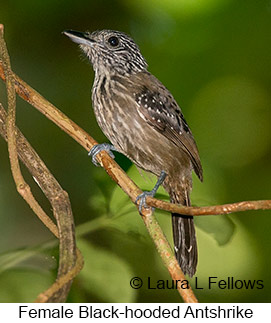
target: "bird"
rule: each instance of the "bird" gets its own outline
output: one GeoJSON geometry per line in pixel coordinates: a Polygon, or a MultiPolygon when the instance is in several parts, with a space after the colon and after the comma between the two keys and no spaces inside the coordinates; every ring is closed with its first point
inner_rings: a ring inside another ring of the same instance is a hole
{"type": "MultiPolygon", "coordinates": [[[[190,195],[192,187],[192,171],[194,171],[200,180],[203,181],[203,171],[197,146],[191,131],[176,100],[166,87],[153,75],[148,70],[148,65],[138,46],[130,36],[123,32],[105,29],[92,32],[86,31],[64,30],[64,35],[68,36],[73,42],[77,43],[92,65],[95,73],[92,91],[92,104],[98,125],[112,144],[105,143],[94,146],[90,153],[95,164],[95,155],[102,150],[107,150],[113,158],[112,150],[116,150],[129,158],[137,167],[157,176],[158,180],[153,190],[143,192],[137,199],[141,208],[145,206],[147,195],[154,196],[161,183],[169,195],[171,203],[176,203],[187,206],[191,206],[190,195]]],[[[173,240],[175,256],[184,274],[193,277],[196,271],[198,259],[196,233],[192,216],[182,215],[172,213],[173,240]]]]}

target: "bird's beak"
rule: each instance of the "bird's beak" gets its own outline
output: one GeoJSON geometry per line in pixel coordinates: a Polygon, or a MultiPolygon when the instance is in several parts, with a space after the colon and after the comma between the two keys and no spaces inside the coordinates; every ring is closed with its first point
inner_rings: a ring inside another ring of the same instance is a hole
{"type": "Polygon", "coordinates": [[[89,34],[85,32],[76,31],[72,30],[65,30],[64,32],[63,30],[63,34],[67,36],[74,42],[78,44],[81,44],[90,46],[95,42],[93,39],[89,38],[89,34]]]}

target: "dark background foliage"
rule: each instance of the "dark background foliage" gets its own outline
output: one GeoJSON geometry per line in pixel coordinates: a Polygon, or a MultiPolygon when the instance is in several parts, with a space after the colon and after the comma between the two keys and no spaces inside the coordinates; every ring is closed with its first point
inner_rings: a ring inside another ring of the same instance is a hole
{"type": "MultiPolygon", "coordinates": [[[[92,30],[108,28],[125,31],[135,39],[149,64],[149,68],[171,91],[180,105],[197,141],[204,169],[203,185],[194,177],[193,205],[207,205],[254,199],[269,199],[271,194],[270,180],[271,172],[270,91],[271,71],[270,50],[271,0],[251,0],[247,1],[217,0],[194,1],[186,0],[72,1],[2,0],[0,7],[0,22],[5,25],[5,35],[14,71],[50,101],[102,143],[106,139],[97,126],[91,107],[90,92],[94,74],[91,67],[85,60],[79,59],[80,54],[76,46],[60,33],[65,29],[92,30]]],[[[93,302],[105,301],[126,302],[179,302],[178,293],[174,290],[158,290],[146,288],[147,277],[151,277],[152,282],[169,277],[147,234],[144,226],[134,207],[102,170],[93,166],[85,151],[64,133],[33,108],[18,98],[17,124],[63,187],[69,194],[73,208],[79,245],[85,258],[85,268],[75,280],[68,301],[93,302]],[[135,276],[142,277],[144,284],[140,290],[132,290],[128,282],[135,276]]],[[[198,284],[205,289],[195,291],[201,302],[270,302],[270,229],[271,222],[270,211],[254,211],[227,216],[196,218],[199,249],[198,284]],[[264,288],[221,289],[214,285],[208,290],[208,279],[211,275],[226,280],[231,276],[236,280],[262,280],[264,288]]],[[[36,295],[51,284],[56,273],[57,243],[17,193],[10,172],[6,143],[0,139],[0,302],[33,301],[36,295]]],[[[153,182],[148,176],[142,177],[129,161],[118,155],[117,160],[142,188],[150,188],[153,182]]],[[[157,212],[159,221],[171,242],[170,217],[165,213],[157,212]]],[[[50,212],[50,207],[29,175],[24,172],[44,209],[50,212]]],[[[0,101],[6,105],[4,84],[0,83],[0,101]]]]}

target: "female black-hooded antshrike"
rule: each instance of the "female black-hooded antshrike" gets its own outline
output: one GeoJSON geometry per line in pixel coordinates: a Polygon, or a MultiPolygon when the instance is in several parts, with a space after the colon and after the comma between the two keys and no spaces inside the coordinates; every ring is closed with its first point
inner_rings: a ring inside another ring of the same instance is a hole
{"type": "MultiPolygon", "coordinates": [[[[171,202],[186,205],[190,205],[189,195],[192,187],[191,173],[193,169],[202,181],[202,168],[196,144],[190,130],[178,105],[171,94],[160,81],[147,71],[147,64],[138,47],[132,39],[124,33],[110,30],[95,31],[91,33],[68,30],[63,33],[79,44],[82,51],[86,54],[93,66],[95,73],[95,78],[92,93],[93,108],[99,125],[104,133],[113,145],[105,144],[96,146],[91,152],[93,156],[102,149],[109,150],[113,148],[125,155],[140,168],[159,177],[158,183],[151,192],[146,192],[139,198],[142,204],[147,194],[154,195],[159,184],[163,183],[164,187],[169,194],[171,202]]],[[[197,262],[197,247],[193,217],[182,215],[172,214],[173,231],[175,255],[184,273],[193,276],[196,270],[197,262]]]]}

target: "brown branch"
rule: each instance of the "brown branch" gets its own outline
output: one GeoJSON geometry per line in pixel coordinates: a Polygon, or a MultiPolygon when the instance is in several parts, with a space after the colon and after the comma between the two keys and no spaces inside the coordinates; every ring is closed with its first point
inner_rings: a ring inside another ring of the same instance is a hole
{"type": "MultiPolygon", "coordinates": [[[[151,208],[143,210],[142,218],[147,229],[154,242],[157,249],[163,261],[171,276],[174,281],[182,281],[187,280],[178,263],[166,238],[165,237],[163,232],[155,217],[152,214],[151,208]]],[[[198,301],[193,291],[190,286],[186,289],[181,288],[180,284],[177,284],[178,291],[181,296],[186,303],[197,303],[198,301]]]]}
{"type": "MultiPolygon", "coordinates": [[[[65,287],[60,283],[65,281],[71,284],[72,280],[82,268],[82,258],[78,248],[77,251],[76,264],[74,257],[74,226],[71,208],[67,193],[62,188],[52,175],[43,162],[20,131],[16,127],[16,133],[17,151],[20,159],[28,169],[51,204],[53,209],[53,213],[57,221],[61,236],[60,243],[60,262],[58,274],[59,279],[48,290],[39,295],[36,301],[44,301],[49,302],[58,301],[56,302],[64,301],[67,295],[69,286],[65,287]],[[59,295],[59,289],[61,291],[63,295],[59,295]],[[65,277],[64,280],[60,278],[65,277]]],[[[0,135],[7,141],[5,122],[6,120],[6,114],[5,109],[0,105],[0,135]]],[[[54,223],[52,222],[55,228],[52,232],[58,237],[58,229],[54,223]]],[[[45,216],[51,221],[52,221],[47,215],[45,216]]]]}
{"type": "MultiPolygon", "coordinates": [[[[79,143],[88,151],[94,146],[97,142],[66,116],[27,84],[14,74],[16,90],[18,94],[56,124],[79,143]]],[[[155,218],[152,214],[150,207],[142,210],[142,218],[155,244],[158,251],[170,274],[173,280],[182,280],[186,279],[175,258],[169,244],[155,218]]],[[[135,204],[136,197],[142,192],[118,165],[106,152],[102,152],[97,156],[100,163],[105,169],[109,175],[123,190],[132,200],[135,204]]],[[[179,288],[178,290],[185,302],[197,302],[197,300],[191,289],[183,289],[179,288]]],[[[1,72],[1,63],[0,65],[0,76],[5,80],[4,76],[1,72]]]]}
{"type": "Polygon", "coordinates": [[[15,182],[19,193],[26,201],[44,224],[54,233],[54,235],[58,236],[58,231],[56,226],[43,210],[35,199],[31,192],[29,185],[25,182],[20,170],[17,152],[16,143],[15,129],[16,107],[16,96],[14,84],[14,76],[10,68],[10,62],[8,54],[3,37],[3,27],[4,26],[0,25],[0,57],[2,57],[3,71],[5,75],[6,81],[7,94],[8,102],[8,115],[6,119],[6,138],[8,143],[9,155],[12,173],[15,182]]]}
{"type": "MultiPolygon", "coordinates": [[[[52,121],[88,151],[98,143],[93,138],[58,109],[22,80],[14,73],[15,85],[16,93],[52,121]]],[[[120,167],[116,162],[114,162],[106,152],[102,151],[97,157],[101,165],[105,168],[107,172],[117,183],[132,200],[134,202],[137,196],[142,192],[120,167]]],[[[3,65],[0,60],[0,76],[5,82],[5,76],[3,70],[3,65]]]]}
{"type": "MultiPolygon", "coordinates": [[[[21,97],[32,105],[79,143],[83,147],[88,151],[98,143],[83,130],[27,84],[14,74],[15,86],[17,92],[21,97]]],[[[190,215],[225,214],[242,211],[264,209],[271,209],[270,200],[262,201],[249,201],[223,205],[204,207],[186,207],[148,197],[147,200],[148,205],[176,213],[190,215]]],[[[143,209],[142,218],[161,256],[173,279],[178,279],[183,280],[185,277],[182,272],[162,231],[156,220],[152,215],[150,209],[143,209]]],[[[131,199],[135,203],[136,197],[142,192],[118,165],[110,157],[106,152],[100,152],[97,157],[101,165],[111,177],[131,199]]],[[[192,290],[178,290],[186,302],[197,302],[192,290]]],[[[0,61],[0,77],[5,81],[5,76],[3,72],[3,67],[0,61]]]]}
{"type": "MultiPolygon", "coordinates": [[[[88,151],[97,143],[93,138],[71,120],[64,114],[16,75],[14,74],[16,93],[37,109],[80,144],[84,148],[88,151]]],[[[221,205],[201,207],[188,207],[159,200],[148,196],[146,200],[149,206],[155,207],[163,210],[180,214],[191,215],[195,216],[228,214],[234,212],[238,212],[263,209],[264,210],[271,209],[271,200],[247,201],[221,205]]],[[[142,192],[135,184],[111,158],[106,152],[102,152],[97,156],[100,163],[112,178],[132,200],[135,204],[136,197],[142,192]]],[[[0,76],[5,82],[5,76],[3,70],[3,65],[0,60],[0,76]]]]}
{"type": "MultiPolygon", "coordinates": [[[[51,287],[42,293],[37,297],[36,302],[39,303],[52,302],[63,288],[63,286],[70,286],[72,279],[77,276],[77,275],[81,270],[83,267],[84,263],[82,255],[79,249],[76,249],[76,261],[75,265],[71,268],[71,270],[66,273],[61,275],[51,287]]],[[[59,300],[59,296],[56,300],[58,302],[64,302],[66,297],[61,300],[59,300]]]]}
{"type": "MultiPolygon", "coordinates": [[[[9,58],[3,36],[3,26],[0,24],[0,53],[3,63],[5,77],[7,81],[6,83],[8,99],[8,116],[0,104],[0,133],[8,141],[9,154],[12,172],[18,191],[23,197],[34,211],[55,236],[59,237],[60,243],[60,252],[58,274],[58,280],[52,287],[57,286],[52,290],[53,294],[47,293],[48,297],[46,302],[58,302],[65,301],[68,294],[73,277],[73,267],[76,273],[81,265],[75,266],[76,259],[76,249],[74,233],[74,226],[70,202],[67,193],[62,189],[36,153],[20,132],[15,126],[16,108],[16,95],[14,85],[14,76],[11,70],[9,58]],[[41,208],[31,193],[29,185],[25,182],[20,170],[18,154],[29,170],[49,200],[53,208],[53,212],[57,222],[57,227],[41,208]],[[66,276],[65,285],[59,284],[59,279],[66,276]]],[[[79,264],[83,261],[79,258],[79,264]]],[[[78,251],[77,255],[81,255],[78,251]]]]}
{"type": "Polygon", "coordinates": [[[213,206],[195,207],[189,207],[170,203],[166,201],[159,200],[148,196],[147,201],[148,205],[156,208],[175,213],[189,215],[193,216],[216,215],[222,215],[229,214],[235,212],[240,212],[254,210],[271,210],[271,200],[244,201],[229,204],[217,205],[213,206]]]}

